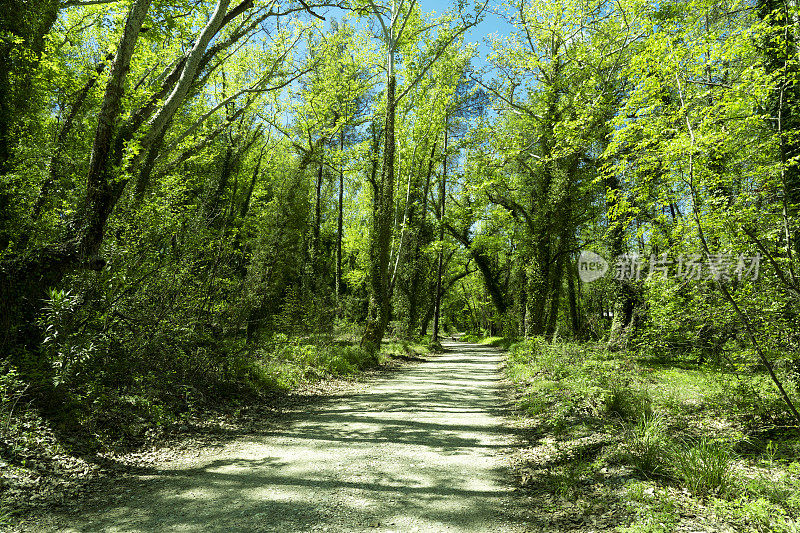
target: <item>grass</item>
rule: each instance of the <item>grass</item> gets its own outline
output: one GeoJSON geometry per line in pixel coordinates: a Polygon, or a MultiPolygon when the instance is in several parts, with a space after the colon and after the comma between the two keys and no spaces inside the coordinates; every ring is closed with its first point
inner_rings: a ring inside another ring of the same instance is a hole
{"type": "Polygon", "coordinates": [[[643,414],[633,427],[629,428],[627,436],[627,459],[636,469],[647,477],[655,475],[663,475],[666,471],[664,458],[670,446],[670,442],[667,433],[667,426],[665,418],[661,415],[652,415],[648,416],[643,414]]]}
{"type": "Polygon", "coordinates": [[[617,526],[618,533],[666,533],[674,530],[678,522],[677,518],[680,514],[680,506],[672,496],[667,491],[659,489],[648,483],[632,482],[625,488],[625,505],[631,516],[630,524],[617,526]]]}
{"type": "Polygon", "coordinates": [[[511,337],[489,336],[484,336],[473,334],[468,334],[461,337],[462,341],[495,347],[497,347],[505,350],[519,340],[511,337]]]}
{"type": "Polygon", "coordinates": [[[12,525],[12,521],[14,513],[13,510],[4,503],[0,504],[0,528],[9,527],[12,525]]]}
{"type": "Polygon", "coordinates": [[[248,380],[257,388],[267,390],[291,390],[305,383],[331,378],[351,377],[361,371],[381,365],[392,359],[410,359],[419,358],[431,351],[424,345],[406,341],[389,342],[383,344],[379,353],[372,356],[358,345],[347,343],[331,343],[325,344],[303,343],[296,339],[289,340],[281,337],[261,350],[255,361],[248,364],[244,370],[248,375],[248,380]]]}
{"type": "MultiPolygon", "coordinates": [[[[751,371],[746,376],[708,365],[703,366],[678,360],[666,363],[631,352],[608,352],[602,344],[563,342],[550,344],[538,337],[510,345],[506,373],[517,389],[516,404],[529,439],[528,448],[520,451],[524,471],[539,473],[526,476],[526,484],[559,497],[589,502],[621,532],[654,532],[678,529],[795,532],[800,531],[800,463],[795,462],[800,450],[800,440],[784,429],[787,421],[767,376],[751,371]],[[598,442],[589,455],[574,455],[569,451],[588,438],[598,442]]],[[[787,384],[794,395],[794,383],[787,384]]]]}
{"type": "Polygon", "coordinates": [[[721,441],[703,437],[695,442],[677,443],[668,455],[670,463],[671,474],[694,495],[705,496],[712,494],[719,495],[726,495],[731,485],[732,475],[731,468],[733,460],[733,455],[728,445],[721,441]]]}

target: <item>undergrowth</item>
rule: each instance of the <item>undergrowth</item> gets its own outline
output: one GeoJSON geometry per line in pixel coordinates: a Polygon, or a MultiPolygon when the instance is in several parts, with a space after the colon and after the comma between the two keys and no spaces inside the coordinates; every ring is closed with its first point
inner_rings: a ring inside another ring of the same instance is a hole
{"type": "Polygon", "coordinates": [[[673,531],[683,519],[685,526],[758,532],[800,532],[800,463],[796,462],[800,442],[790,431],[782,430],[779,408],[766,376],[751,372],[746,378],[722,368],[676,360],[667,364],[630,352],[609,352],[604,345],[563,341],[549,343],[538,337],[511,344],[505,373],[517,388],[517,406],[524,422],[534,428],[525,470],[539,472],[538,476],[524,475],[525,484],[579,501],[595,498],[593,505],[613,509],[613,525],[620,532],[673,531]],[[589,449],[591,453],[574,454],[575,447],[589,449]],[[587,439],[600,444],[587,447],[587,439]],[[765,434],[777,439],[765,442],[765,434]]]}

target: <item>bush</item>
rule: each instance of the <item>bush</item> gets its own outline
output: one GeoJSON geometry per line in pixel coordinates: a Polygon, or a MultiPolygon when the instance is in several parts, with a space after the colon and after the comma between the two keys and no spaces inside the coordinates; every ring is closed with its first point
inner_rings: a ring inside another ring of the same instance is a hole
{"type": "Polygon", "coordinates": [[[4,431],[9,427],[15,411],[25,391],[26,387],[20,379],[16,370],[12,367],[5,365],[0,367],[0,431],[4,431]]]}
{"type": "Polygon", "coordinates": [[[379,361],[360,346],[333,344],[301,344],[298,338],[289,340],[286,335],[280,334],[275,336],[258,355],[256,361],[250,363],[246,366],[245,373],[247,382],[256,389],[267,390],[288,390],[296,387],[304,382],[317,380],[325,377],[344,376],[351,375],[361,370],[375,366],[379,361]]]}

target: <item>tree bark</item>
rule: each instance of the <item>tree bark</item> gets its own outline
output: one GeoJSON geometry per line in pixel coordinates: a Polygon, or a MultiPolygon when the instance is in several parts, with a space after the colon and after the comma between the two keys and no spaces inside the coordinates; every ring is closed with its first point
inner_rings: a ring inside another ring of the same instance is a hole
{"type": "Polygon", "coordinates": [[[578,339],[583,339],[582,322],[580,315],[579,316],[578,299],[575,282],[576,274],[574,265],[571,260],[568,264],[567,273],[568,295],[570,315],[570,321],[574,337],[578,339]]]}
{"type": "Polygon", "coordinates": [[[115,203],[112,188],[109,158],[112,141],[121,111],[121,101],[124,90],[124,82],[130,67],[131,58],[145,17],[150,6],[151,0],[136,0],[131,8],[106,87],[103,101],[98,120],[87,179],[87,188],[82,217],[82,225],[79,237],[79,256],[84,260],[96,255],[102,243],[106,224],[115,203]]]}
{"type": "Polygon", "coordinates": [[[142,150],[147,150],[167,126],[184,99],[191,85],[195,80],[199,67],[209,43],[225,22],[230,21],[225,16],[231,0],[218,0],[215,10],[208,22],[198,37],[184,64],[180,77],[172,92],[168,97],[161,108],[148,124],[149,129],[141,141],[142,150]]]}
{"type": "MultiPolygon", "coordinates": [[[[414,248],[411,257],[411,264],[412,272],[409,287],[409,306],[407,334],[410,338],[417,329],[421,296],[419,287],[424,284],[428,268],[423,268],[421,250],[423,242],[427,245],[430,241],[430,235],[427,230],[427,205],[433,168],[435,161],[436,142],[434,141],[430,155],[423,190],[422,197],[418,198],[416,193],[412,196],[414,204],[420,203],[421,211],[417,224],[414,248]]],[[[414,217],[410,215],[410,220],[414,222],[414,217]]],[[[411,213],[416,212],[412,208],[411,213]]]]}
{"type": "Polygon", "coordinates": [[[386,103],[386,122],[384,130],[384,158],[379,187],[375,187],[375,199],[377,209],[374,210],[370,251],[371,290],[370,315],[360,345],[373,354],[378,351],[391,315],[391,297],[389,289],[389,260],[393,219],[394,198],[395,118],[395,95],[396,79],[393,71],[389,69],[386,103]]]}
{"type": "Polygon", "coordinates": [[[562,294],[562,284],[564,265],[564,257],[563,249],[565,248],[563,244],[564,240],[562,236],[561,252],[556,260],[555,268],[552,273],[552,278],[550,290],[550,307],[547,319],[547,324],[545,333],[547,341],[551,343],[554,337],[557,325],[561,298],[562,294]]]}
{"type": "MultiPolygon", "coordinates": [[[[339,301],[342,291],[342,251],[343,229],[343,207],[344,185],[344,164],[341,163],[338,174],[338,192],[337,225],[336,256],[335,287],[335,294],[338,308],[339,301]]],[[[340,153],[343,153],[344,145],[344,128],[341,129],[339,143],[340,153]]]]}
{"type": "MultiPolygon", "coordinates": [[[[321,196],[324,173],[324,166],[322,152],[319,155],[320,158],[317,170],[317,174],[315,184],[315,195],[314,222],[312,240],[312,265],[316,282],[318,278],[320,257],[321,214],[321,196]]],[[[320,152],[325,149],[320,144],[320,152]]]]}
{"type": "Polygon", "coordinates": [[[435,300],[434,309],[434,320],[432,338],[432,342],[437,342],[439,338],[439,329],[441,310],[443,263],[443,252],[442,248],[444,239],[444,227],[443,220],[445,207],[446,197],[447,165],[448,133],[448,122],[446,114],[444,133],[442,178],[440,183],[439,198],[439,209],[437,214],[437,218],[439,223],[439,237],[440,247],[437,259],[436,284],[434,295],[435,300]]]}

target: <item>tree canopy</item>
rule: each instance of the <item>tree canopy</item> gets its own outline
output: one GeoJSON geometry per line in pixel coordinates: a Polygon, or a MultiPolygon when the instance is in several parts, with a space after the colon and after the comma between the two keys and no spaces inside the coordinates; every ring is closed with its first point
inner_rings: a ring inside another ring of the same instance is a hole
{"type": "Polygon", "coordinates": [[[44,412],[90,429],[101,410],[181,411],[194,395],[247,395],[289,382],[288,353],[327,373],[373,364],[386,336],[437,342],[440,335],[459,332],[600,341],[613,350],[646,350],[664,358],[688,357],[768,373],[796,423],[795,389],[800,363],[798,260],[800,255],[800,87],[798,7],[795,2],[725,0],[508,2],[495,7],[513,31],[489,38],[483,49],[465,39],[491,6],[459,1],[443,14],[425,12],[418,0],[297,1],[38,0],[1,8],[0,39],[0,369],[26,386],[44,412]],[[608,274],[590,283],[581,280],[583,250],[606,258],[608,274]]]}

